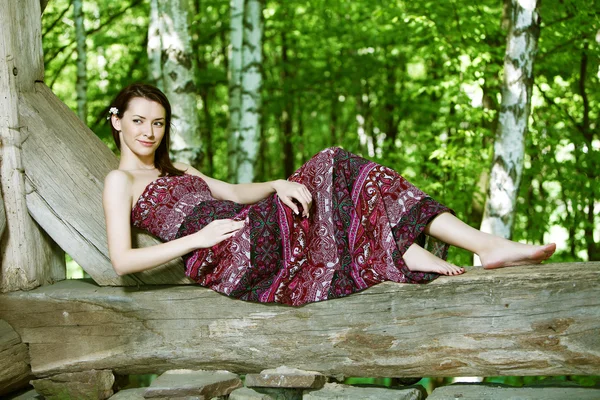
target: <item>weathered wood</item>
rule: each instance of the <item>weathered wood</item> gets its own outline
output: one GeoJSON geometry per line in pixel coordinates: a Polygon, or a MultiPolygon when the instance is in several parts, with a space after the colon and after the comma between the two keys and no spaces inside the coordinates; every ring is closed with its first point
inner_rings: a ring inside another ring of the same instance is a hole
{"type": "MultiPolygon", "coordinates": [[[[191,282],[185,277],[181,258],[158,269],[137,274],[120,277],[114,272],[108,256],[106,233],[102,203],[102,194],[104,178],[108,172],[118,166],[117,159],[102,141],[82,123],[72,111],[63,103],[42,83],[37,83],[35,92],[25,93],[22,97],[19,110],[21,119],[28,121],[28,138],[22,145],[23,162],[30,187],[27,196],[27,206],[31,215],[58,244],[100,285],[175,284],[191,282]]],[[[158,243],[156,239],[139,231],[134,238],[134,245],[143,246],[158,243]]]]}
{"type": "Polygon", "coordinates": [[[31,376],[31,369],[29,365],[29,357],[27,345],[22,342],[20,337],[12,327],[5,320],[0,320],[0,396],[23,387],[27,386],[31,376]]]}
{"type": "Polygon", "coordinates": [[[331,375],[387,377],[600,374],[600,262],[517,267],[487,271],[476,269],[456,277],[442,277],[428,285],[385,283],[346,298],[311,304],[298,308],[241,302],[196,286],[126,288],[100,287],[84,282],[63,282],[24,293],[11,293],[0,296],[0,317],[8,321],[29,345],[33,373],[38,376],[94,369],[111,369],[120,374],[159,372],[171,368],[223,369],[241,373],[249,373],[284,365],[331,375]]]}
{"type": "MultiPolygon", "coordinates": [[[[6,216],[5,212],[4,203],[1,193],[0,194],[0,240],[6,228],[6,216]]],[[[1,162],[1,152],[0,154],[0,164],[1,162]]]]}
{"type": "Polygon", "coordinates": [[[64,254],[35,223],[28,214],[26,205],[24,175],[21,150],[22,142],[26,139],[30,121],[19,118],[19,95],[32,90],[35,82],[42,80],[44,74],[41,40],[40,4],[38,0],[0,0],[0,71],[0,139],[2,143],[1,151],[0,182],[5,208],[7,228],[0,243],[1,260],[0,281],[0,291],[8,291],[31,288],[65,278],[64,254]]]}

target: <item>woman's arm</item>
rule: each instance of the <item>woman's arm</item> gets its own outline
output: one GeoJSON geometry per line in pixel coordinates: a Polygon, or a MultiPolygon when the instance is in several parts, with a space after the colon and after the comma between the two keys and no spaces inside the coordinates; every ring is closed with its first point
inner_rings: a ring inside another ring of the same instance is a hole
{"type": "Polygon", "coordinates": [[[184,170],[189,174],[200,176],[206,182],[210,189],[213,196],[220,200],[228,200],[243,204],[253,204],[275,193],[279,196],[283,203],[287,205],[297,214],[299,213],[298,207],[292,200],[298,201],[302,206],[303,215],[309,217],[309,211],[312,201],[312,196],[309,190],[302,184],[281,179],[277,180],[259,183],[250,183],[232,184],[209,177],[192,167],[186,164],[180,163],[173,164],[178,168],[184,170]]]}
{"type": "Polygon", "coordinates": [[[106,175],[103,193],[103,203],[107,232],[109,254],[114,270],[120,275],[138,272],[150,269],[184,255],[195,249],[209,247],[234,235],[243,225],[244,221],[220,220],[214,221],[198,232],[175,240],[148,247],[133,249],[131,243],[131,223],[130,219],[132,198],[131,191],[132,179],[130,175],[123,171],[115,170],[106,175]]]}

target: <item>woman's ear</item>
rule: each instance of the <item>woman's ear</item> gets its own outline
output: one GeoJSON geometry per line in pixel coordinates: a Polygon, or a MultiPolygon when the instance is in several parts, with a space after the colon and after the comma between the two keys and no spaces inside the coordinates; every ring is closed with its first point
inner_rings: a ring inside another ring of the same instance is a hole
{"type": "Polygon", "coordinates": [[[111,115],[111,123],[113,126],[117,131],[121,131],[121,121],[115,114],[111,115]]]}

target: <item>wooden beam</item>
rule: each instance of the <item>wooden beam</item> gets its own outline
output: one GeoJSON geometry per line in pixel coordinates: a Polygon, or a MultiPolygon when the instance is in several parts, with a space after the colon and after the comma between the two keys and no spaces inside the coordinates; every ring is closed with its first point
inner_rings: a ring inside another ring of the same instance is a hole
{"type": "Polygon", "coordinates": [[[600,374],[600,262],[517,267],[487,271],[474,269],[459,277],[442,277],[427,285],[385,283],[346,298],[311,304],[299,308],[249,303],[231,299],[204,288],[191,286],[123,288],[95,286],[91,283],[68,281],[26,292],[0,295],[0,317],[8,321],[29,346],[33,373],[38,376],[95,369],[111,369],[120,374],[154,373],[173,368],[226,369],[241,374],[284,365],[331,375],[387,377],[600,374]]]}
{"type": "MultiPolygon", "coordinates": [[[[100,285],[177,284],[191,283],[184,275],[183,263],[180,259],[153,270],[137,274],[120,277],[115,273],[109,260],[102,200],[104,178],[109,171],[118,167],[118,161],[105,144],[63,103],[51,91],[44,83],[37,83],[33,92],[24,93],[21,98],[19,110],[21,119],[28,121],[28,135],[22,144],[23,162],[28,183],[27,206],[30,214],[59,245],[100,285]]],[[[133,241],[136,246],[146,246],[159,242],[149,235],[136,231],[133,241]]]]}
{"type": "Polygon", "coordinates": [[[19,115],[19,96],[32,90],[36,81],[42,81],[44,72],[41,39],[40,0],[0,0],[0,72],[0,139],[2,143],[1,149],[0,182],[6,217],[7,228],[0,243],[1,262],[0,271],[0,291],[27,289],[65,278],[64,254],[56,245],[39,227],[28,214],[25,197],[25,182],[21,148],[30,127],[29,121],[21,119],[19,115]]]}

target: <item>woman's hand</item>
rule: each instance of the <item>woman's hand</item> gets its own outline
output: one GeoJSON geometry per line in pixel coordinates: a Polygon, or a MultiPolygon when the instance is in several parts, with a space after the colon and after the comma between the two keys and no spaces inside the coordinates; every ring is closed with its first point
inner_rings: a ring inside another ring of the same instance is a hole
{"type": "Polygon", "coordinates": [[[312,202],[312,195],[305,185],[298,183],[285,180],[278,180],[273,182],[273,187],[281,200],[285,204],[293,210],[298,216],[299,212],[298,206],[294,202],[295,199],[302,207],[302,215],[305,217],[309,217],[309,212],[312,202]]]}
{"type": "Polygon", "coordinates": [[[209,248],[235,235],[245,224],[245,220],[237,221],[230,219],[218,219],[211,222],[199,231],[193,234],[195,236],[194,241],[198,244],[197,248],[209,248]]]}

